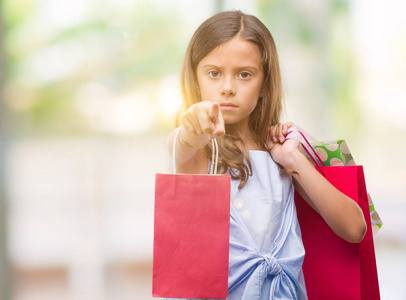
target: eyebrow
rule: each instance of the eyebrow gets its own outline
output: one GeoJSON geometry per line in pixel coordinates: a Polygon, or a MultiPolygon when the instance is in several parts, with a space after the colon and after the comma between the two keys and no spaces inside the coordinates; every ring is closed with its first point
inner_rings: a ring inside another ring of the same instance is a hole
{"type": "MultiPolygon", "coordinates": [[[[241,70],[245,69],[251,69],[258,70],[260,69],[254,66],[243,66],[236,68],[241,70]]],[[[222,67],[214,65],[205,65],[201,67],[206,68],[213,68],[222,69],[222,67]]]]}

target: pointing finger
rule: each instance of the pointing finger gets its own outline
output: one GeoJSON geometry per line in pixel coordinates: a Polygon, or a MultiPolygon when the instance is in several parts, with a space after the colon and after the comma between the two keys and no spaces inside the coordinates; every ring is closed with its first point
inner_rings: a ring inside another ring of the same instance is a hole
{"type": "Polygon", "coordinates": [[[214,120],[215,119],[218,117],[220,110],[219,104],[217,103],[213,103],[210,112],[209,110],[209,115],[210,119],[214,120]]]}
{"type": "Polygon", "coordinates": [[[224,120],[218,106],[218,115],[214,123],[215,127],[215,128],[211,136],[211,138],[215,138],[221,136],[223,136],[225,133],[225,129],[224,120]]]}

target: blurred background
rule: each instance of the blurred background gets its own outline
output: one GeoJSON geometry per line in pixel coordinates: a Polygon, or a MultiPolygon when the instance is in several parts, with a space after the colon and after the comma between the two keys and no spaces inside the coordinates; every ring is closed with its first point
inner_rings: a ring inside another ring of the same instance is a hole
{"type": "Polygon", "coordinates": [[[374,239],[382,299],[406,299],[406,222],[404,216],[406,212],[406,78],[406,1],[327,0],[296,1],[290,0],[219,1],[166,0],[1,0],[0,42],[0,300],[102,300],[151,299],[154,185],[154,173],[167,171],[168,160],[165,147],[166,136],[175,127],[174,118],[181,102],[178,79],[187,44],[198,25],[212,15],[223,10],[238,9],[257,16],[268,26],[276,41],[281,62],[286,108],[283,119],[292,120],[320,140],[345,139],[357,163],[364,165],[368,189],[384,225],[374,239]]]}

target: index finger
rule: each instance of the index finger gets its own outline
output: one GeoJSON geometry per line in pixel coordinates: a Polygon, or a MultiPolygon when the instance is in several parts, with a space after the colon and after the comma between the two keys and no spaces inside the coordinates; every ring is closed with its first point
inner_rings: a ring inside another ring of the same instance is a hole
{"type": "Polygon", "coordinates": [[[211,108],[208,114],[210,119],[213,120],[217,119],[218,115],[219,115],[220,107],[218,103],[213,103],[211,108]]]}

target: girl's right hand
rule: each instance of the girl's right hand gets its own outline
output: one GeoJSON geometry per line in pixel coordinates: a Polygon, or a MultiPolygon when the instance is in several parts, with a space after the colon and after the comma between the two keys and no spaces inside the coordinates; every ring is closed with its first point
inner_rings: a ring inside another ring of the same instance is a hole
{"type": "Polygon", "coordinates": [[[195,148],[200,148],[204,146],[213,138],[223,136],[225,133],[225,127],[219,104],[211,101],[203,101],[193,105],[187,110],[180,115],[181,130],[180,135],[180,142],[185,145],[195,148]]]}

